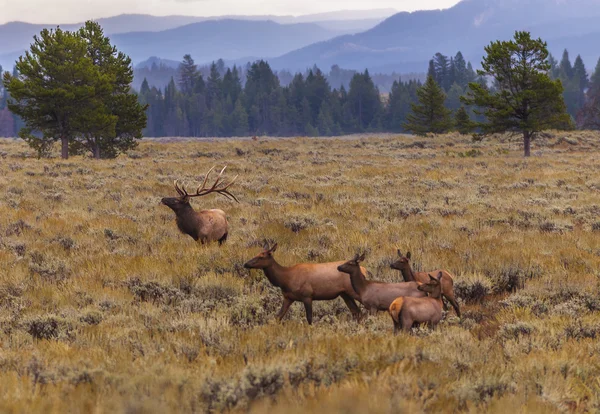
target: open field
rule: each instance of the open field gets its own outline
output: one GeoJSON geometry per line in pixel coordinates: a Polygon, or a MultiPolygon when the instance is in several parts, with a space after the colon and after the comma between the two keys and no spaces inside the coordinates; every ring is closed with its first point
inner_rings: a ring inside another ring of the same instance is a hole
{"type": "Polygon", "coordinates": [[[600,135],[574,131],[566,141],[557,133],[533,146],[533,157],[525,160],[517,143],[489,141],[474,145],[466,137],[450,136],[424,140],[394,135],[381,138],[143,142],[137,150],[111,161],[36,159],[22,142],[0,141],[0,412],[143,413],[231,411],[285,413],[324,412],[364,413],[431,412],[600,412],[600,135]],[[355,323],[342,300],[314,303],[314,326],[306,325],[303,306],[296,302],[282,323],[274,321],[282,296],[259,271],[245,271],[243,263],[258,253],[264,239],[280,243],[275,257],[282,264],[350,259],[357,250],[367,250],[365,265],[377,280],[400,281],[400,273],[389,268],[398,248],[411,251],[416,269],[446,268],[456,275],[455,286],[464,315],[460,321],[451,310],[437,330],[393,337],[391,318],[384,312],[355,323]],[[242,201],[238,205],[215,195],[191,201],[195,207],[222,208],[229,214],[231,234],[225,246],[200,246],[177,231],[172,211],[158,203],[162,197],[176,195],[171,182],[177,178],[197,183],[214,164],[228,164],[227,176],[241,175],[232,191],[242,201]]]}

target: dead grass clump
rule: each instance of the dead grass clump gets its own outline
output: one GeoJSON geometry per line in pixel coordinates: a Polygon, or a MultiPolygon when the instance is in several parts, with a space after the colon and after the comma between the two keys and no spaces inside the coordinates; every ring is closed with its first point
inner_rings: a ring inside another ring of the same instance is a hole
{"type": "Polygon", "coordinates": [[[44,254],[38,251],[34,251],[30,253],[30,261],[29,268],[31,272],[40,276],[47,281],[55,283],[65,282],[70,276],[70,270],[65,263],[65,262],[58,258],[44,254]]]}
{"type": "Polygon", "coordinates": [[[5,235],[8,236],[6,237],[15,235],[18,236],[22,235],[25,230],[29,230],[33,227],[21,219],[17,221],[8,225],[5,231],[5,235]]]}

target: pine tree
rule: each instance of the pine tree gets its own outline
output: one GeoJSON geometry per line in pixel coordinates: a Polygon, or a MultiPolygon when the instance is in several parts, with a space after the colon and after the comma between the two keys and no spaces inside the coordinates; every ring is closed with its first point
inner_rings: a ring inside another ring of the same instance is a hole
{"type": "Polygon", "coordinates": [[[469,76],[467,70],[467,64],[461,52],[459,51],[454,58],[453,62],[454,64],[454,71],[455,75],[454,82],[458,84],[463,89],[467,87],[469,80],[470,82],[469,76]]]}
{"type": "Polygon", "coordinates": [[[211,109],[217,105],[220,105],[222,88],[222,83],[221,76],[218,69],[217,65],[213,62],[210,68],[210,74],[207,80],[206,85],[206,100],[208,108],[211,109]]]}
{"type": "Polygon", "coordinates": [[[531,141],[543,130],[551,128],[568,129],[571,125],[562,96],[562,86],[560,80],[552,81],[548,75],[549,68],[547,44],[540,39],[532,39],[529,32],[515,32],[514,40],[493,42],[485,48],[486,54],[482,63],[481,75],[493,76],[499,87],[495,92],[477,83],[471,83],[467,96],[462,98],[465,104],[479,107],[477,113],[485,115],[488,120],[477,125],[481,130],[480,137],[499,132],[521,133],[523,137],[525,156],[530,156],[531,141]]]}
{"type": "Polygon", "coordinates": [[[361,74],[355,74],[352,79],[350,85],[350,89],[348,93],[347,102],[349,106],[357,131],[364,131],[370,128],[374,128],[379,120],[383,108],[380,97],[380,94],[367,70],[361,74]]]}
{"type": "Polygon", "coordinates": [[[583,128],[587,128],[596,130],[600,130],[600,59],[599,59],[589,82],[589,88],[586,95],[586,101],[582,109],[578,115],[578,124],[583,128]]]}
{"type": "Polygon", "coordinates": [[[417,135],[423,136],[429,133],[441,134],[449,131],[452,126],[452,121],[450,117],[450,112],[444,105],[446,97],[442,89],[431,76],[428,76],[426,83],[417,91],[418,99],[418,103],[412,104],[412,113],[408,115],[404,128],[408,131],[410,131],[417,135]]]}
{"type": "Polygon", "coordinates": [[[474,130],[474,125],[470,118],[468,113],[464,107],[465,106],[461,106],[456,112],[454,120],[454,126],[457,131],[462,135],[466,135],[470,133],[474,130]]]}
{"type": "Polygon", "coordinates": [[[199,74],[198,71],[197,66],[189,53],[183,56],[183,60],[179,66],[178,73],[179,71],[179,78],[178,82],[179,88],[182,93],[186,95],[191,95],[195,87],[196,82],[199,74]]]}
{"type": "Polygon", "coordinates": [[[455,112],[462,106],[461,103],[460,97],[464,95],[465,91],[459,84],[455,82],[448,91],[446,100],[445,105],[450,111],[455,112]]]}
{"type": "MultiPolygon", "coordinates": [[[[17,61],[14,74],[4,73],[4,85],[11,96],[8,106],[10,110],[24,120],[26,127],[20,130],[19,135],[42,156],[47,153],[53,141],[61,140],[61,154],[64,159],[69,157],[69,144],[78,134],[83,123],[91,114],[102,98],[110,89],[110,77],[100,72],[87,55],[87,44],[79,35],[56,28],[56,30],[43,29],[39,36],[35,35],[29,51],[17,61]],[[34,131],[39,131],[39,135],[33,135],[34,131]]],[[[114,128],[114,119],[107,128],[114,128]]]]}
{"type": "Polygon", "coordinates": [[[83,120],[77,137],[71,147],[72,153],[80,153],[79,148],[90,151],[96,159],[103,158],[114,158],[121,152],[135,148],[137,144],[136,140],[142,138],[142,132],[146,125],[147,119],[146,113],[147,107],[140,104],[137,95],[131,91],[130,86],[133,81],[133,69],[130,58],[111,45],[109,38],[105,36],[102,28],[97,22],[87,21],[77,34],[87,43],[87,54],[101,74],[110,79],[109,89],[103,94],[96,92],[96,98],[101,100],[90,107],[91,111],[87,119],[83,120]],[[112,122],[116,122],[114,128],[110,126],[112,122]]]}
{"type": "Polygon", "coordinates": [[[566,48],[563,53],[559,68],[559,76],[564,80],[570,80],[573,76],[573,68],[570,61],[569,56],[568,50],[566,48]]]}

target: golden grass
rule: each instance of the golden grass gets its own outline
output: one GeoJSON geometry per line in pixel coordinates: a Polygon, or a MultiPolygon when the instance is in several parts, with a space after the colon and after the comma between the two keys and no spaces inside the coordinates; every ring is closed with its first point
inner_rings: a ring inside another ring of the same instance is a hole
{"type": "Polygon", "coordinates": [[[392,135],[327,139],[180,141],[143,141],[137,150],[108,162],[81,158],[37,160],[22,142],[0,140],[0,412],[150,413],[211,411],[388,413],[403,412],[592,412],[600,410],[600,296],[598,292],[600,272],[600,134],[577,132],[567,135],[552,134],[535,145],[533,158],[523,159],[518,144],[505,139],[477,144],[457,135],[423,139],[392,135]],[[418,330],[412,335],[393,336],[391,318],[385,312],[356,324],[341,300],[314,303],[314,326],[306,326],[303,307],[296,303],[282,324],[273,320],[282,298],[260,272],[243,270],[243,263],[255,255],[264,239],[280,243],[275,257],[283,264],[350,259],[357,250],[367,250],[366,266],[377,280],[400,281],[399,273],[388,268],[398,248],[411,251],[416,269],[446,268],[456,275],[455,287],[465,316],[460,321],[451,311],[436,331],[418,330]],[[229,164],[228,175],[241,174],[233,191],[242,202],[237,205],[217,196],[192,201],[196,207],[225,209],[230,219],[230,238],[224,247],[199,245],[177,231],[172,211],[158,203],[161,197],[174,195],[172,184],[175,177],[196,183],[213,164],[229,164]]]}

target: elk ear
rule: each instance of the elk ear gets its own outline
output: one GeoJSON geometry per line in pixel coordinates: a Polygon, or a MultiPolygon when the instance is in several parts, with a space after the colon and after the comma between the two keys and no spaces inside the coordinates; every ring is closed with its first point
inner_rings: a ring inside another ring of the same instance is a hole
{"type": "Polygon", "coordinates": [[[406,256],[410,261],[411,257],[411,252],[410,251],[406,253],[406,256]]]}
{"type": "Polygon", "coordinates": [[[400,249],[399,250],[398,248],[397,253],[399,257],[403,257],[402,253],[400,249]]]}
{"type": "Polygon", "coordinates": [[[429,273],[430,280],[435,282],[439,282],[439,280],[435,277],[430,274],[429,273]]]}
{"type": "Polygon", "coordinates": [[[366,253],[363,252],[361,256],[358,258],[357,262],[361,262],[365,260],[366,253]]]}
{"type": "Polygon", "coordinates": [[[440,271],[437,276],[437,280],[440,281],[441,281],[441,280],[443,276],[443,272],[441,271],[440,271]]]}
{"type": "Polygon", "coordinates": [[[274,253],[277,249],[278,245],[276,242],[271,248],[269,251],[270,253],[274,253]]]}
{"type": "Polygon", "coordinates": [[[263,250],[265,251],[269,251],[270,248],[268,243],[265,239],[263,246],[263,250]]]}

